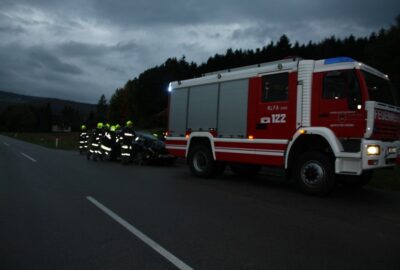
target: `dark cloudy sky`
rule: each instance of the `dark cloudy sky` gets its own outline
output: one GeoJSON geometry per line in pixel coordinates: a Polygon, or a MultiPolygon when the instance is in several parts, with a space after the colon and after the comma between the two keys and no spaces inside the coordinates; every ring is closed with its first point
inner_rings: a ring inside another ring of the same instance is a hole
{"type": "Polygon", "coordinates": [[[352,34],[356,36],[365,36],[384,27],[390,26],[400,12],[400,0],[394,0],[257,0],[105,0],[0,0],[0,90],[39,96],[54,97],[95,103],[103,92],[109,98],[116,89],[148,68],[163,63],[167,58],[185,55],[187,60],[200,63],[216,53],[223,53],[228,48],[256,48],[278,39],[282,34],[286,34],[292,42],[297,41],[304,43],[310,40],[317,41],[332,35],[343,37],[352,34]]]}

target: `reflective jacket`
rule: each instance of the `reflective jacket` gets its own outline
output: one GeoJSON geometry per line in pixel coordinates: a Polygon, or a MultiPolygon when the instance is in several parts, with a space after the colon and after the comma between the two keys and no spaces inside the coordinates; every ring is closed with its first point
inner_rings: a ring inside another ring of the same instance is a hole
{"type": "Polygon", "coordinates": [[[133,143],[134,139],[136,138],[136,134],[133,128],[128,127],[124,127],[122,130],[121,135],[122,139],[122,143],[125,144],[129,144],[133,143]]]}

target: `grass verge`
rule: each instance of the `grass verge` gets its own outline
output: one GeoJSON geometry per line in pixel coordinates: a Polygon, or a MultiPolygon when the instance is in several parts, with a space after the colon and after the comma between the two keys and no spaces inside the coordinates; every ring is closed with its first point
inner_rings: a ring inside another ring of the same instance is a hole
{"type": "Polygon", "coordinates": [[[373,178],[369,184],[369,186],[389,190],[395,190],[400,191],[400,168],[398,165],[396,168],[392,169],[387,169],[375,170],[373,178]]]}
{"type": "Polygon", "coordinates": [[[79,132],[63,133],[33,133],[27,132],[17,133],[5,132],[0,134],[7,136],[17,139],[40,145],[45,147],[57,149],[70,150],[77,150],[78,148],[79,136],[79,132]]]}

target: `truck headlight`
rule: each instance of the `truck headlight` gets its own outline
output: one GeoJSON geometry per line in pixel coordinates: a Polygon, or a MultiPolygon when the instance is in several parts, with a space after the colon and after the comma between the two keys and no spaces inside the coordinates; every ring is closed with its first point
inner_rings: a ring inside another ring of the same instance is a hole
{"type": "Polygon", "coordinates": [[[367,154],[370,155],[380,155],[380,146],[376,145],[368,145],[367,148],[367,154]]]}

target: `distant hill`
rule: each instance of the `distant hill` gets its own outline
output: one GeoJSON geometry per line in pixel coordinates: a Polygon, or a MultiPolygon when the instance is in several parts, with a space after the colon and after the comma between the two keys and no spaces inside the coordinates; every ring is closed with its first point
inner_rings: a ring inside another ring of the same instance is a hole
{"type": "Polygon", "coordinates": [[[8,92],[0,91],[0,113],[2,112],[9,106],[20,104],[25,104],[35,106],[42,106],[50,103],[53,114],[60,114],[63,109],[68,106],[77,111],[78,111],[84,115],[88,115],[91,111],[96,112],[96,105],[93,104],[83,103],[73,101],[51,98],[34,97],[32,96],[22,95],[8,92]]]}

